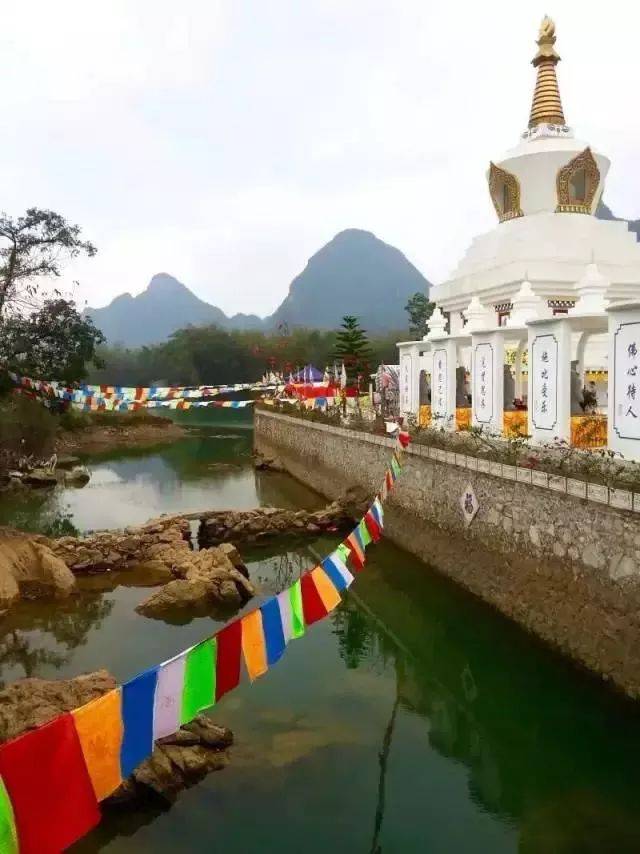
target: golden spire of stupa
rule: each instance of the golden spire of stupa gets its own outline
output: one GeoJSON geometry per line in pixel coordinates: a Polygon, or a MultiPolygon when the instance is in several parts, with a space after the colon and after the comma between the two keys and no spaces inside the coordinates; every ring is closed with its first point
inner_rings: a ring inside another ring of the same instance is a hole
{"type": "Polygon", "coordinates": [[[556,75],[555,67],[561,59],[554,49],[555,40],[555,23],[546,15],[541,24],[537,42],[538,46],[538,51],[531,63],[537,68],[537,77],[528,127],[533,128],[543,123],[566,125],[556,75]]]}

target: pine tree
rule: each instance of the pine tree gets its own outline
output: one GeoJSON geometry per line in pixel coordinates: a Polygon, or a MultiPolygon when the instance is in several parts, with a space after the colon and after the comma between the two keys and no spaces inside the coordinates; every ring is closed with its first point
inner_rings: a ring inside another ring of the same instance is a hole
{"type": "Polygon", "coordinates": [[[346,369],[348,384],[353,384],[357,379],[358,375],[366,375],[370,370],[370,362],[372,353],[365,330],[361,329],[358,319],[354,316],[347,315],[343,317],[341,329],[336,332],[336,339],[334,348],[333,357],[336,361],[344,363],[346,369]]]}

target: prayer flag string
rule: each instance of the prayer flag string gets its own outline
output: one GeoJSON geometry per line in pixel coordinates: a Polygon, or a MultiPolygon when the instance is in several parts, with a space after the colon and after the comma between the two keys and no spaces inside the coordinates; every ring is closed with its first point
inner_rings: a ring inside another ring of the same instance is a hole
{"type": "Polygon", "coordinates": [[[341,594],[355,580],[350,568],[358,572],[364,568],[367,547],[380,539],[384,525],[383,503],[401,470],[402,456],[410,437],[400,431],[379,492],[356,527],[330,555],[305,572],[288,588],[225,626],[212,636],[85,705],[0,745],[0,852],[27,854],[63,850],[88,833],[100,821],[99,802],[112,794],[131,773],[153,753],[155,740],[171,735],[205,709],[209,708],[240,683],[242,658],[252,682],[280,660],[290,642],[303,636],[308,627],[324,618],[341,603],[341,594]]]}

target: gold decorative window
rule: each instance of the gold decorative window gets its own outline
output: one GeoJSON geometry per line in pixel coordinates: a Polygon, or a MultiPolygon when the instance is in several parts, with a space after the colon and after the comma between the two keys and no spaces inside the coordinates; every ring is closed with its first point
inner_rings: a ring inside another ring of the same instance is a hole
{"type": "Polygon", "coordinates": [[[515,175],[497,166],[491,161],[489,175],[489,188],[492,201],[500,222],[522,216],[523,212],[520,207],[520,187],[519,182],[515,175]]]}
{"type": "Polygon", "coordinates": [[[589,147],[587,148],[558,171],[557,178],[557,212],[591,213],[593,201],[600,182],[600,173],[595,159],[589,147]]]}

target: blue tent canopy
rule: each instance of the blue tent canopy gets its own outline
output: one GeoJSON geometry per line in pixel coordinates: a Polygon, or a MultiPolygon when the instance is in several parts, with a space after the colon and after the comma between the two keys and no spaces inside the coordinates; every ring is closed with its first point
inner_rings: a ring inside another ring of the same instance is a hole
{"type": "Polygon", "coordinates": [[[294,381],[299,383],[320,382],[324,379],[324,373],[320,371],[313,365],[309,364],[295,374],[294,375],[294,381]]]}

